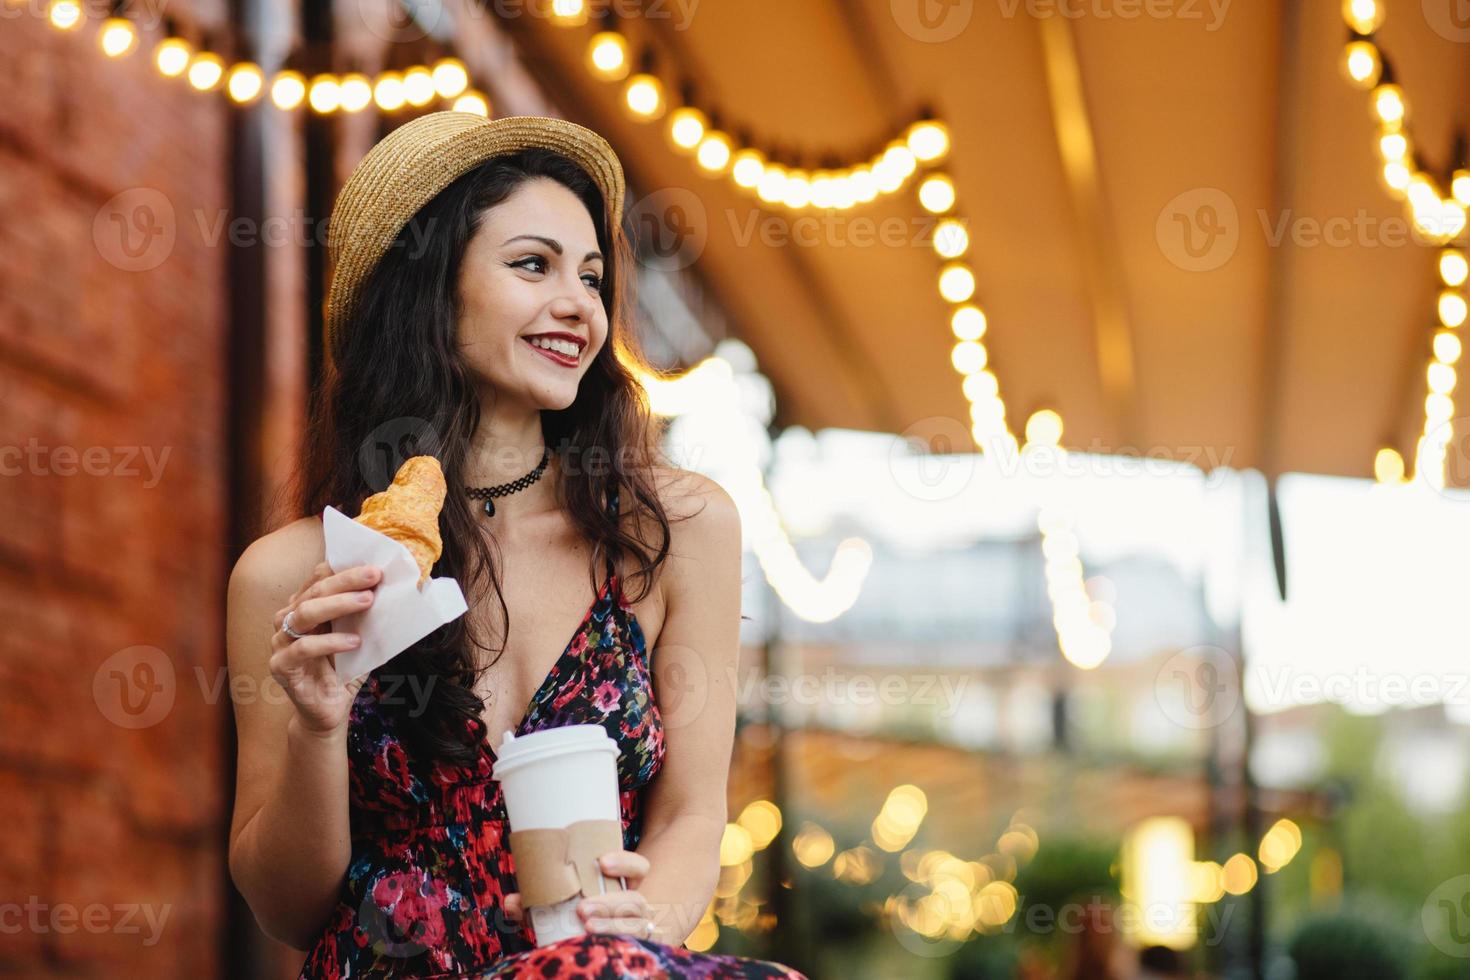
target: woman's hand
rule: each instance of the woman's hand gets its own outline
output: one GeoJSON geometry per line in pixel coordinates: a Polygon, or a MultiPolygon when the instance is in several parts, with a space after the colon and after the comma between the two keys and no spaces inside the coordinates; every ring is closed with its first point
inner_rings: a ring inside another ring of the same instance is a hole
{"type": "Polygon", "coordinates": [[[369,608],[374,598],[372,590],[380,580],[382,571],[371,565],[356,566],[334,574],[326,561],[316,566],[308,580],[273,617],[276,631],[271,638],[270,675],[280,684],[296,708],[295,724],[306,733],[326,737],[345,731],[353,699],[367,675],[342,684],[336,675],[334,654],[355,649],[361,641],[356,634],[327,632],[323,629],[331,621],[369,608]],[[283,631],[288,613],[293,631],[304,635],[298,640],[283,631]]]}
{"type": "MultiPolygon", "coordinates": [[[[611,878],[621,877],[627,885],[625,889],[584,897],[577,906],[577,913],[588,933],[625,934],[641,939],[658,939],[654,913],[638,888],[649,871],[649,860],[635,852],[617,849],[599,857],[599,865],[604,875],[611,878]]],[[[523,911],[519,893],[510,893],[504,898],[503,911],[512,921],[521,922],[523,911]]]]}

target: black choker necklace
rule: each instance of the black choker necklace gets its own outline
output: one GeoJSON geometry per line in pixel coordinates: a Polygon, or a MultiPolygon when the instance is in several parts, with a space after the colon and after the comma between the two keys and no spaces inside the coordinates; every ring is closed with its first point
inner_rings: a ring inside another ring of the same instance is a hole
{"type": "Polygon", "coordinates": [[[540,462],[534,470],[519,479],[504,484],[488,487],[465,487],[465,491],[470,499],[485,499],[485,511],[488,516],[495,516],[494,498],[507,495],[529,487],[537,481],[546,468],[550,458],[550,449],[546,447],[540,462]]]}

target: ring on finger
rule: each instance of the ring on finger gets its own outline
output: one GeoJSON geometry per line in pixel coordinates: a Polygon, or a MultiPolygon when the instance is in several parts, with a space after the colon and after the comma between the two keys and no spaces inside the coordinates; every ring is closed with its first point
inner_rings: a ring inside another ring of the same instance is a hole
{"type": "Polygon", "coordinates": [[[300,633],[293,628],[291,624],[291,620],[294,610],[288,612],[284,618],[281,629],[287,635],[298,640],[304,638],[307,634],[300,633]]]}

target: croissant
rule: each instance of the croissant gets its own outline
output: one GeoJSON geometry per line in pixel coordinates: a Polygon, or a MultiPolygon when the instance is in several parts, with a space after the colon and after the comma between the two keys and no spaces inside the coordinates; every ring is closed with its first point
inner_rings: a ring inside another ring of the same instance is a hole
{"type": "Polygon", "coordinates": [[[439,528],[439,516],[446,494],[445,480],[438,460],[431,456],[417,456],[408,459],[401,465],[389,487],[366,498],[356,521],[376,530],[405,545],[420,567],[419,585],[428,580],[431,569],[442,553],[442,540],[439,528]]]}

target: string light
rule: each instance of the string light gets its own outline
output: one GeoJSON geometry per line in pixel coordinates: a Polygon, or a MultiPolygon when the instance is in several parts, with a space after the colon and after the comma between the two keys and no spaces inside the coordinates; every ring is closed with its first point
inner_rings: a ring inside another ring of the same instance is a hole
{"type": "MultiPolygon", "coordinates": [[[[273,74],[269,87],[270,103],[285,112],[307,105],[321,114],[339,110],[357,113],[375,103],[382,112],[394,112],[406,105],[425,107],[437,99],[454,102],[455,109],[489,115],[489,105],[482,93],[469,91],[469,73],[461,60],[445,56],[431,66],[415,65],[402,72],[385,71],[372,78],[354,71],[341,78],[326,72],[307,82],[299,72],[288,68],[273,74]]],[[[228,62],[214,51],[197,50],[183,37],[168,35],[153,46],[152,62],[163,77],[185,77],[194,90],[202,92],[223,91],[234,104],[245,105],[258,100],[267,88],[262,68],[250,61],[228,62]]],[[[122,57],[138,47],[137,27],[126,17],[114,15],[101,22],[97,38],[99,48],[110,60],[122,57]]],[[[47,8],[48,21],[59,30],[73,31],[86,20],[82,5],[74,0],[54,0],[47,8]]]]}

